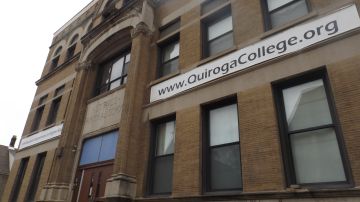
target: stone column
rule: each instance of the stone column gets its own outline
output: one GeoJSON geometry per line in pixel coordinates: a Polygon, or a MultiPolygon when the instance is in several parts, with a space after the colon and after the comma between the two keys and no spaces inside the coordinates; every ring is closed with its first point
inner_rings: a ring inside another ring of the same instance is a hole
{"type": "Polygon", "coordinates": [[[138,146],[139,138],[145,125],[142,121],[143,106],[146,102],[147,94],[147,85],[149,81],[149,63],[150,39],[151,31],[145,23],[141,22],[133,29],[131,34],[132,38],[131,59],[128,75],[128,80],[126,86],[125,95],[119,128],[120,136],[117,147],[117,151],[114,166],[114,174],[108,181],[106,185],[105,196],[108,201],[128,201],[135,197],[136,191],[137,157],[138,146]]]}
{"type": "Polygon", "coordinates": [[[86,102],[90,95],[90,90],[84,90],[87,89],[92,89],[88,85],[92,82],[87,82],[91,65],[91,62],[87,61],[79,64],[76,68],[76,76],[66,116],[64,120],[64,126],[52,165],[48,182],[42,189],[40,197],[40,201],[65,201],[70,200],[69,197],[72,183],[71,179],[74,162],[78,141],[80,136],[86,109],[86,102]]]}

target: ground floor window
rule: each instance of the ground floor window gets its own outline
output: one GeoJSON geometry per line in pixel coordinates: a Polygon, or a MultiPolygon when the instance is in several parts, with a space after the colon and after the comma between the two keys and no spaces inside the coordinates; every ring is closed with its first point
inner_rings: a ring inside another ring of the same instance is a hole
{"type": "Polygon", "coordinates": [[[241,169],[239,137],[238,114],[236,99],[231,100],[227,100],[223,102],[213,104],[204,108],[204,137],[205,143],[204,152],[204,171],[205,175],[204,180],[204,185],[205,191],[213,191],[242,190],[242,174],[241,169]]]}
{"type": "Polygon", "coordinates": [[[342,142],[339,126],[335,115],[335,111],[325,70],[321,70],[281,82],[274,85],[274,89],[278,113],[285,164],[288,184],[317,185],[346,184],[349,180],[349,176],[345,160],[344,148],[342,142]]]}
{"type": "Polygon", "coordinates": [[[171,117],[154,123],[154,130],[152,140],[151,162],[150,168],[151,170],[150,175],[149,190],[150,194],[170,194],[172,191],[172,186],[173,164],[174,153],[175,133],[175,117],[171,117]]]}

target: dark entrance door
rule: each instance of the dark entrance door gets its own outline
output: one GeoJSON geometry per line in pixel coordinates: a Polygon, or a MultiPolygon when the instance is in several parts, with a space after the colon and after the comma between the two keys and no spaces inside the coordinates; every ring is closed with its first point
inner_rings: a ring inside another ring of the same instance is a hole
{"type": "Polygon", "coordinates": [[[78,175],[81,175],[77,178],[81,180],[78,186],[79,190],[77,200],[79,202],[100,202],[105,201],[104,196],[105,192],[106,180],[109,179],[112,173],[113,164],[111,163],[107,163],[109,164],[96,165],[83,168],[79,169],[78,175]]]}
{"type": "Polygon", "coordinates": [[[115,156],[118,136],[118,131],[116,130],[104,134],[89,138],[85,139],[83,143],[77,173],[74,184],[76,185],[75,188],[72,201],[75,202],[96,202],[105,201],[104,196],[105,192],[106,180],[110,178],[113,168],[113,160],[115,156]]]}

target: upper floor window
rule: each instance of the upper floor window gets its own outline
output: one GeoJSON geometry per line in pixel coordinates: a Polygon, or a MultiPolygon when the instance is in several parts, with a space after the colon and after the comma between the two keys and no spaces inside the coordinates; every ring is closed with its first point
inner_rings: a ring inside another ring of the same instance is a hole
{"type": "Polygon", "coordinates": [[[62,96],[59,96],[63,93],[64,89],[65,86],[61,86],[55,90],[54,99],[52,102],[48,117],[47,122],[46,124],[49,125],[53,124],[57,121],[56,120],[60,107],[62,96]]]}
{"type": "Polygon", "coordinates": [[[172,185],[173,163],[174,150],[175,138],[175,118],[169,118],[155,124],[154,130],[155,134],[154,133],[153,139],[151,159],[151,171],[150,194],[170,194],[172,191],[172,185]]]}
{"type": "Polygon", "coordinates": [[[160,55],[159,53],[158,77],[162,77],[172,73],[176,71],[178,69],[179,63],[179,46],[180,48],[179,40],[180,20],[178,19],[169,24],[161,28],[160,27],[160,32],[159,37],[160,35],[159,49],[160,55]]]}
{"type": "Polygon", "coordinates": [[[97,95],[113,89],[120,86],[121,85],[125,84],[127,80],[128,69],[130,62],[130,51],[127,51],[116,58],[104,63],[100,65],[97,90],[97,95]]]}
{"type": "Polygon", "coordinates": [[[334,184],[347,184],[349,179],[344,162],[344,152],[340,143],[341,137],[339,133],[338,125],[334,116],[335,112],[332,102],[329,95],[329,86],[327,85],[326,72],[312,72],[312,73],[292,80],[275,85],[276,101],[279,114],[282,144],[286,151],[283,151],[288,184],[298,184],[308,186],[321,184],[324,186],[334,184]]]}
{"type": "Polygon", "coordinates": [[[71,40],[69,44],[69,46],[67,50],[67,60],[71,59],[74,55],[76,48],[77,43],[79,36],[77,33],[71,40]]]}
{"type": "Polygon", "coordinates": [[[205,112],[205,123],[204,138],[206,143],[204,153],[204,172],[206,177],[204,179],[205,184],[204,187],[206,191],[242,190],[242,177],[240,157],[239,131],[238,124],[238,112],[235,100],[230,100],[221,103],[217,103],[211,106],[206,107],[205,112]]]}
{"type": "Polygon", "coordinates": [[[51,70],[55,69],[58,65],[58,63],[60,58],[60,54],[62,50],[62,46],[61,46],[57,48],[53,55],[51,63],[51,67],[50,70],[51,70]]]}
{"type": "Polygon", "coordinates": [[[159,70],[159,77],[161,77],[170,74],[174,72],[178,69],[179,59],[179,41],[180,40],[176,39],[174,40],[173,40],[160,47],[161,54],[159,70]]]}
{"type": "Polygon", "coordinates": [[[303,16],[307,14],[309,11],[307,0],[262,0],[263,8],[264,12],[265,24],[266,30],[279,26],[298,18],[303,16]]]}
{"type": "Polygon", "coordinates": [[[203,52],[203,57],[211,56],[230,48],[234,45],[233,26],[231,11],[230,7],[226,7],[226,8],[221,10],[203,21],[204,41],[203,52]]]}
{"type": "Polygon", "coordinates": [[[34,116],[31,128],[31,132],[33,132],[39,129],[40,124],[45,107],[45,103],[47,99],[48,95],[45,95],[40,98],[38,103],[38,107],[35,112],[35,116],[34,116]]]}

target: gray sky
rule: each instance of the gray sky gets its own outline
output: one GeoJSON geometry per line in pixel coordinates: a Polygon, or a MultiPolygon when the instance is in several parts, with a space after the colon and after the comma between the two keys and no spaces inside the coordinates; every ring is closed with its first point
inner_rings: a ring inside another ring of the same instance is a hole
{"type": "Polygon", "coordinates": [[[2,11],[0,13],[0,24],[1,28],[0,35],[0,67],[1,71],[0,78],[0,91],[1,95],[0,104],[0,145],[8,145],[13,134],[18,136],[17,144],[18,144],[25,124],[36,89],[35,81],[39,79],[47,57],[48,52],[48,48],[51,44],[53,33],[90,2],[92,0],[38,0],[36,1],[22,0],[15,1],[9,0],[0,1],[0,7],[2,11]]]}

